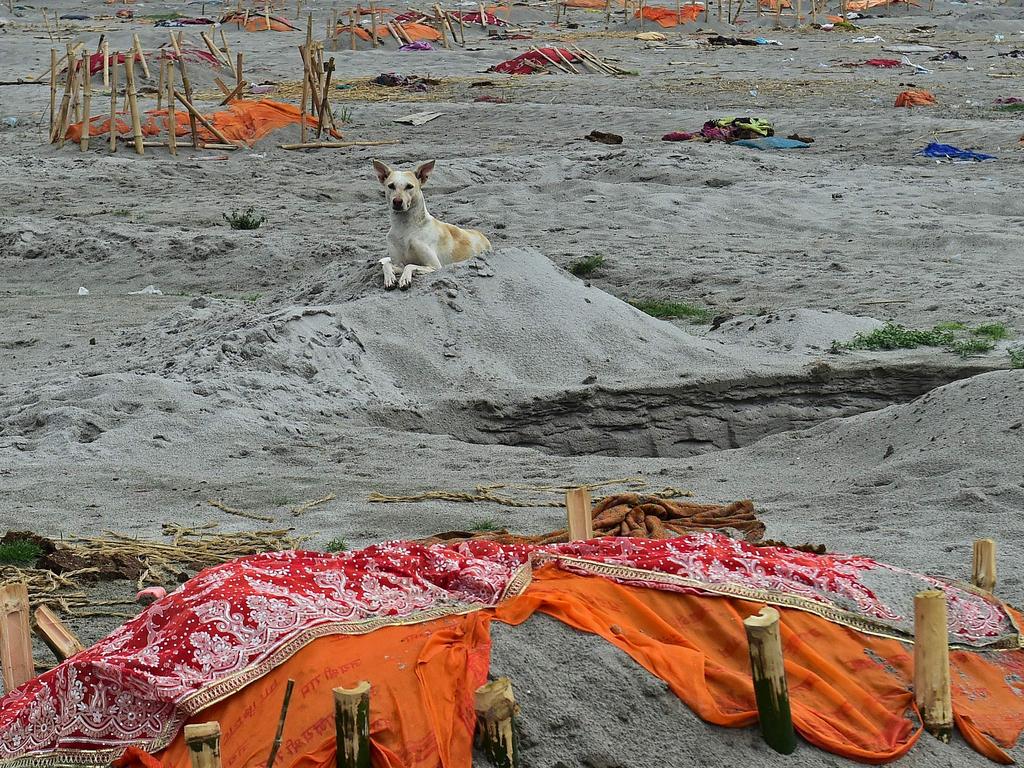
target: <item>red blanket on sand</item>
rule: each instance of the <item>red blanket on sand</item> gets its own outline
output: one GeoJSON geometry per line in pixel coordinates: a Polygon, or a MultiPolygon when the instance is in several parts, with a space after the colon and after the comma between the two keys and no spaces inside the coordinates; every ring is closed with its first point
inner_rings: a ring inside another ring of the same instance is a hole
{"type": "Polygon", "coordinates": [[[565,67],[563,58],[573,63],[581,60],[580,56],[567,49],[539,48],[543,55],[535,51],[529,51],[515,58],[493,66],[487,71],[492,71],[507,74],[532,74],[552,66],[545,56],[565,67]]]}
{"type": "Polygon", "coordinates": [[[470,542],[451,547],[397,542],[339,555],[300,551],[256,555],[208,569],[152,605],[108,637],[0,699],[0,761],[54,755],[77,762],[108,762],[132,744],[154,752],[168,744],[186,718],[255,680],[320,636],[367,633],[388,625],[462,614],[491,606],[525,590],[529,563],[553,562],[563,570],[661,590],[765,602],[801,610],[865,632],[904,640],[913,633],[912,596],[919,590],[941,586],[948,596],[950,642],[975,648],[1015,646],[1020,640],[1010,615],[997,599],[857,556],[815,555],[780,547],[755,547],[716,533],[697,533],[674,539],[654,540],[612,537],[540,547],[470,542]],[[869,585],[886,584],[884,598],[869,585]]]}

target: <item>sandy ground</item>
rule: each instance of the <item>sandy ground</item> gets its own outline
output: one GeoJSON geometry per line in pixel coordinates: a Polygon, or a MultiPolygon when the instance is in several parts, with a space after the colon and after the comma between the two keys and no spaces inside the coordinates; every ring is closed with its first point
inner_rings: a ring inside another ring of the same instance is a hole
{"type": "MultiPolygon", "coordinates": [[[[393,146],[295,153],[276,147],[299,136],[290,129],[217,162],[148,148],[145,156],[46,145],[47,82],[0,85],[0,115],[18,122],[0,133],[0,530],[23,528],[64,536],[115,530],[152,538],[163,521],[249,529],[255,524],[209,505],[211,499],[268,517],[318,546],[339,537],[352,546],[492,523],[528,533],[560,528],[561,510],[447,502],[368,503],[369,493],[408,494],[494,483],[557,485],[630,477],[691,490],[705,501],[752,497],[773,539],[817,542],[927,572],[966,578],[972,539],[992,535],[1000,544],[1000,595],[1024,603],[1021,456],[1024,372],[1007,370],[1014,339],[971,359],[936,351],[829,354],[829,347],[888,320],[921,327],[948,321],[1005,323],[1017,337],[1024,332],[1020,255],[1021,119],[994,109],[994,99],[1023,95],[1024,62],[997,55],[1024,46],[1021,6],[940,2],[934,12],[878,9],[856,32],[774,29],[748,11],[738,28],[711,22],[707,30],[779,39],[781,46],[697,48],[698,26],[667,32],[671,48],[646,48],[619,19],[606,37],[602,14],[576,11],[559,31],[545,9],[516,6],[516,21],[536,31],[534,41],[499,41],[468,29],[466,50],[420,52],[336,50],[339,81],[364,80],[385,71],[449,79],[423,95],[396,90],[391,101],[335,100],[346,140],[400,140],[393,146]],[[377,269],[389,220],[370,166],[372,156],[402,167],[436,156],[426,198],[434,215],[487,233],[495,254],[416,281],[408,293],[384,293],[377,269]],[[638,76],[554,75],[508,78],[484,70],[559,34],[568,35],[638,76]],[[771,119],[780,135],[813,136],[811,149],[768,153],[727,145],[662,142],[664,132],[697,129],[706,119],[747,114],[771,119]],[[929,73],[840,66],[873,58],[901,58],[855,36],[959,50],[968,60],[928,62],[929,53],[910,56],[929,73]],[[628,298],[685,301],[710,310],[715,325],[651,319],[621,301],[628,298]],[[994,154],[996,163],[942,164],[913,155],[932,138],[994,154]],[[250,206],[267,214],[267,225],[251,233],[230,230],[220,214],[250,206]],[[909,83],[935,92],[939,105],[906,111],[891,105],[909,83]],[[606,261],[583,281],[563,269],[591,254],[606,261]],[[620,146],[593,145],[581,138],[595,128],[624,135],[620,146]],[[427,109],[444,115],[418,128],[394,119],[427,109]],[[295,516],[291,508],[329,493],[338,499],[295,516]],[[163,295],[130,295],[152,283],[163,295]]],[[[0,79],[9,83],[45,70],[51,45],[37,8],[16,4],[0,37],[0,79]]],[[[225,29],[252,82],[295,83],[301,33],[248,33],[225,29]]],[[[661,694],[659,707],[689,747],[664,747],[695,758],[710,738],[722,741],[692,765],[765,759],[753,736],[706,728],[661,694]]],[[[580,700],[618,696],[613,679],[636,681],[645,674],[594,641],[546,624],[538,636],[553,649],[578,643],[608,663],[580,700]]],[[[148,51],[168,40],[151,22],[96,19],[61,23],[93,49],[102,30],[115,51],[137,33],[148,51]]],[[[591,761],[583,730],[573,732],[581,765],[649,765],[660,761],[653,745],[619,741],[620,758],[591,761]]],[[[980,763],[960,747],[928,744],[908,760],[930,766],[980,763]]],[[[137,16],[172,11],[200,15],[200,3],[131,5],[137,16]]],[[[215,70],[191,69],[204,108],[212,108],[215,70]]],[[[94,1],[56,4],[61,13],[111,14],[111,7],[94,1]]],[[[110,617],[76,623],[84,639],[95,640],[114,626],[110,617]]],[[[522,637],[499,633],[495,659],[510,659],[522,637]]],[[[841,762],[803,747],[798,759],[811,765],[841,762]]],[[[318,36],[333,5],[312,4],[318,36]]],[[[532,748],[530,766],[557,765],[532,748]]]]}

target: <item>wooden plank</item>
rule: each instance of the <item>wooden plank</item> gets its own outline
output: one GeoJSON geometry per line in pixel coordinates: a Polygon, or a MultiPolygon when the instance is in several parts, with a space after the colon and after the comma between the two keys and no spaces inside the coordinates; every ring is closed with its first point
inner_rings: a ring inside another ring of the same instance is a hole
{"type": "Polygon", "coordinates": [[[0,663],[5,689],[11,691],[34,677],[34,664],[30,631],[28,586],[23,583],[12,583],[0,586],[0,663]]]}
{"type": "Polygon", "coordinates": [[[589,490],[584,487],[570,489],[566,494],[566,503],[568,523],[568,533],[570,541],[593,539],[593,531],[592,508],[589,490]]]}
{"type": "Polygon", "coordinates": [[[46,605],[38,607],[34,614],[34,632],[51,650],[60,662],[84,650],[84,646],[73,633],[46,605]]]}

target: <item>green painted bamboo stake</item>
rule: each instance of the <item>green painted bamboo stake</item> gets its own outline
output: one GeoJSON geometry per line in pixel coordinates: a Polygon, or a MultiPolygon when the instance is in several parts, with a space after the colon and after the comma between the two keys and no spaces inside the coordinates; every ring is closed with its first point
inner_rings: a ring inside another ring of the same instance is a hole
{"type": "Polygon", "coordinates": [[[748,617],[744,622],[747,636],[754,690],[761,731],[764,739],[771,748],[782,754],[790,754],[796,749],[796,740],[793,727],[779,631],[779,612],[767,605],[759,614],[748,617]]]}
{"type": "Polygon", "coordinates": [[[514,723],[518,710],[509,678],[503,677],[479,687],[475,693],[475,709],[477,717],[477,741],[489,762],[498,768],[519,768],[518,743],[514,723]]]}
{"type": "Polygon", "coordinates": [[[914,636],[914,689],[916,702],[926,730],[944,743],[949,743],[952,734],[953,722],[951,698],[946,597],[941,590],[929,590],[918,593],[914,599],[915,613],[914,636]]]}
{"type": "Polygon", "coordinates": [[[335,708],[335,721],[337,746],[336,757],[336,768],[370,768],[369,707],[370,683],[362,680],[352,690],[340,687],[333,689],[335,708]]]}

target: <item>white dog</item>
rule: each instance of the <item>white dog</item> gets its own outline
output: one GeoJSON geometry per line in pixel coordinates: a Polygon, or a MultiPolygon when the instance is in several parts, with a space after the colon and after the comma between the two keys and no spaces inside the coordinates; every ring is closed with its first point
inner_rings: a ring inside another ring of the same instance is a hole
{"type": "Polygon", "coordinates": [[[391,290],[396,284],[396,267],[402,270],[397,282],[400,289],[408,288],[415,273],[431,273],[442,267],[471,258],[489,250],[492,244],[480,231],[463,229],[434,219],[427,210],[421,189],[436,164],[433,160],[423,163],[413,172],[394,170],[384,163],[373,159],[373,167],[382,186],[391,215],[391,225],[387,238],[389,256],[380,260],[383,270],[384,287],[391,290]]]}

